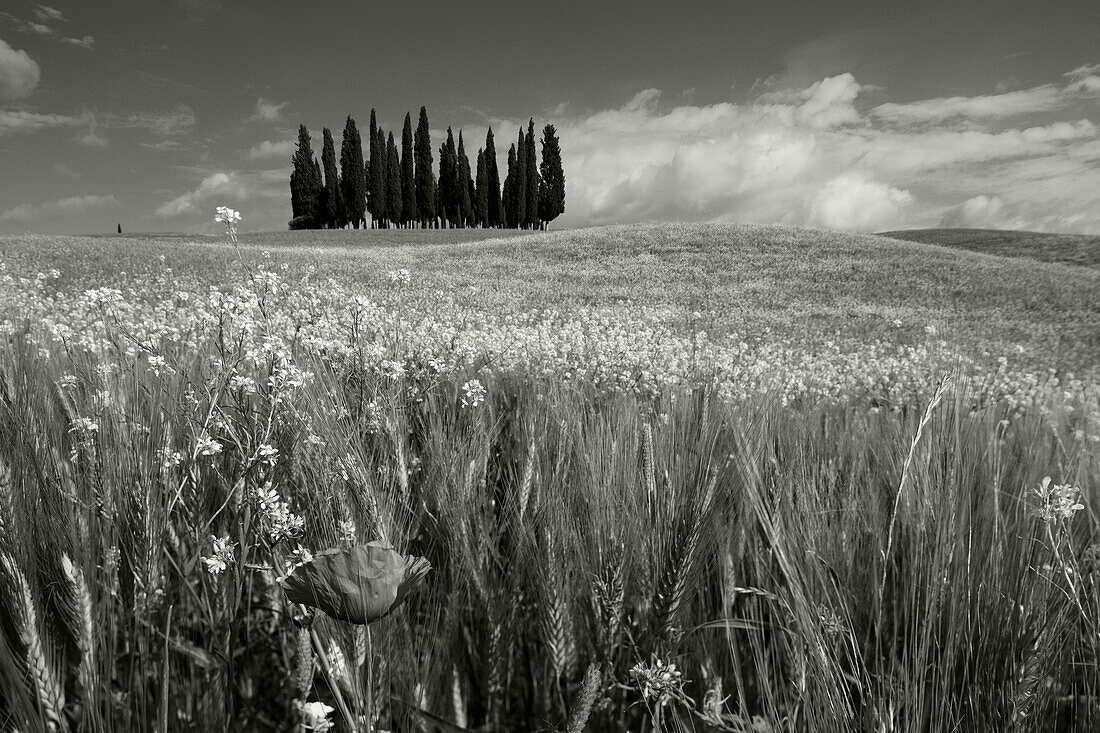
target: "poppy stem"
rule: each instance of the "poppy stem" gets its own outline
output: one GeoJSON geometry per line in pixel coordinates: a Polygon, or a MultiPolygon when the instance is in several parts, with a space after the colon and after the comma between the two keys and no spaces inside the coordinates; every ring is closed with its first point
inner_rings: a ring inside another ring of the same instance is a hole
{"type": "Polygon", "coordinates": [[[372,649],[370,629],[369,623],[364,624],[366,654],[364,663],[366,668],[366,689],[365,693],[366,713],[366,733],[372,733],[372,699],[373,691],[372,668],[372,649]]]}

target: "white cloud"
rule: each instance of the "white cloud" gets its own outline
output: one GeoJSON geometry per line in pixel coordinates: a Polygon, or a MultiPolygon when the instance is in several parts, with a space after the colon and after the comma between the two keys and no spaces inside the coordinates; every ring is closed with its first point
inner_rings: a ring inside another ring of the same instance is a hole
{"type": "Polygon", "coordinates": [[[998,94],[967,97],[960,96],[928,99],[910,103],[887,103],[879,105],[871,110],[872,115],[885,121],[907,124],[914,123],[940,122],[954,118],[979,119],[996,119],[1042,112],[1058,107],[1061,103],[1064,92],[1054,85],[1049,84],[1027,89],[998,94]]]}
{"type": "Polygon", "coordinates": [[[67,44],[77,46],[89,50],[93,49],[95,42],[94,37],[87,35],[82,38],[65,37],[61,39],[61,42],[67,44]]]}
{"type": "Polygon", "coordinates": [[[857,173],[846,173],[830,180],[815,197],[812,204],[810,222],[831,229],[871,231],[888,227],[899,220],[902,210],[912,202],[912,197],[908,191],[898,189],[882,183],[867,180],[857,173]]]}
{"type": "Polygon", "coordinates": [[[942,227],[959,228],[1007,229],[1026,229],[1028,225],[1026,221],[1017,216],[1000,196],[983,194],[970,198],[945,212],[940,223],[942,227]]]}
{"type": "Polygon", "coordinates": [[[118,202],[114,196],[87,195],[64,198],[56,201],[34,205],[24,204],[0,213],[0,222],[7,223],[26,223],[47,221],[56,218],[67,218],[81,215],[90,211],[117,206],[118,202]]]}
{"type": "MultiPolygon", "coordinates": [[[[1025,96],[988,95],[942,103],[942,99],[911,102],[911,110],[940,110],[923,116],[921,124],[898,124],[864,103],[868,88],[851,74],[843,73],[798,88],[782,90],[771,84],[765,93],[743,103],[665,106],[658,90],[645,89],[620,108],[554,119],[562,144],[567,192],[566,211],[556,225],[569,226],[652,220],[725,220],[812,225],[861,230],[937,225],[951,209],[979,196],[1000,197],[1007,220],[1025,222],[1034,229],[1100,232],[1100,128],[1067,92],[1057,88],[1059,104],[1034,116],[1007,114],[1029,108],[1049,87],[1036,87],[1025,96]],[[977,116],[960,125],[949,109],[977,116]]],[[[521,120],[493,120],[500,166],[505,174],[507,152],[521,120]]],[[[1073,79],[1089,78],[1094,69],[1085,66],[1073,79]]],[[[977,203],[970,203],[970,218],[977,217],[977,203]]]]}
{"type": "Polygon", "coordinates": [[[37,63],[24,51],[14,49],[0,38],[0,101],[6,101],[18,99],[28,96],[37,86],[40,76],[40,69],[37,63]]]}
{"type": "Polygon", "coordinates": [[[83,117],[75,117],[66,115],[33,113],[19,110],[0,110],[0,137],[17,133],[28,133],[43,129],[73,127],[86,123],[87,119],[83,117]]]}
{"type": "Polygon", "coordinates": [[[196,214],[202,206],[214,210],[211,204],[217,196],[221,203],[226,199],[238,202],[247,198],[247,188],[236,174],[219,172],[206,176],[196,188],[163,204],[156,209],[155,214],[161,218],[171,218],[189,214],[196,214]]]}
{"type": "Polygon", "coordinates": [[[251,147],[247,152],[246,156],[249,160],[270,159],[278,158],[284,160],[288,160],[292,155],[295,149],[295,142],[290,140],[276,141],[271,141],[265,140],[260,143],[251,147]]]}
{"type": "Polygon", "coordinates": [[[38,5],[34,11],[35,16],[40,22],[45,23],[54,21],[59,22],[67,22],[67,19],[61,11],[50,6],[42,5],[38,5]]]}
{"type": "Polygon", "coordinates": [[[255,110],[252,119],[264,121],[279,121],[282,117],[282,110],[289,104],[288,102],[276,103],[262,98],[256,101],[255,110]]]}

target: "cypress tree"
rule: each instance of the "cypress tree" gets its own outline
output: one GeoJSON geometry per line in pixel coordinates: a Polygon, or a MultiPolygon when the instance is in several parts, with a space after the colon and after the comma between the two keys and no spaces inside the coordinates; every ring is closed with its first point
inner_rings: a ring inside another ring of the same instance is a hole
{"type": "Polygon", "coordinates": [[[548,123],[544,128],[542,143],[542,159],[540,164],[539,207],[538,217],[545,225],[565,211],[565,179],[562,164],[560,147],[554,126],[548,123]]]}
{"type": "Polygon", "coordinates": [[[525,228],[526,222],[527,203],[526,201],[528,169],[527,148],[522,126],[519,131],[518,140],[516,147],[517,161],[516,175],[513,183],[514,191],[513,195],[514,201],[513,205],[516,222],[515,226],[519,228],[525,228]]]}
{"type": "Polygon", "coordinates": [[[457,159],[458,187],[458,201],[460,226],[466,227],[474,225],[473,197],[470,192],[472,185],[471,169],[469,160],[464,147],[463,135],[460,128],[458,144],[457,159]]]}
{"type": "Polygon", "coordinates": [[[378,196],[378,209],[376,213],[380,227],[388,227],[388,222],[393,219],[388,206],[387,184],[388,156],[385,133],[380,127],[376,132],[376,145],[378,152],[378,184],[376,192],[378,196]]]}
{"type": "Polygon", "coordinates": [[[433,169],[432,152],[429,127],[426,108],[422,105],[414,140],[415,176],[415,197],[417,205],[417,214],[422,226],[426,228],[435,217],[436,185],[433,169]]]}
{"type": "Polygon", "coordinates": [[[323,184],[321,168],[318,158],[314,157],[312,167],[313,171],[311,181],[310,197],[311,211],[313,219],[313,224],[312,228],[320,230],[323,226],[321,206],[321,193],[323,190],[323,184]]]}
{"type": "Polygon", "coordinates": [[[336,164],[333,138],[330,130],[326,126],[323,130],[323,142],[322,161],[324,176],[324,186],[322,190],[322,218],[324,226],[331,228],[342,227],[344,219],[344,209],[336,164]]]}
{"type": "Polygon", "coordinates": [[[340,157],[342,197],[345,206],[346,220],[358,229],[361,222],[365,228],[366,196],[364,164],[360,134],[353,118],[349,115],[344,129],[340,157]]]}
{"type": "Polygon", "coordinates": [[[476,206],[475,221],[477,225],[486,227],[491,226],[489,215],[489,190],[488,173],[484,151],[479,148],[476,163],[476,180],[475,184],[476,200],[476,206]]]}
{"type": "Polygon", "coordinates": [[[398,150],[392,132],[388,134],[386,149],[387,153],[387,176],[386,185],[387,207],[388,216],[391,224],[395,226],[400,223],[403,209],[401,171],[398,150]]]}
{"type": "Polygon", "coordinates": [[[539,175],[534,133],[533,117],[529,121],[528,131],[525,140],[527,148],[526,161],[527,165],[526,174],[526,186],[525,197],[526,207],[524,216],[527,227],[533,229],[539,228],[538,202],[539,182],[539,175]]]}
{"type": "Polygon", "coordinates": [[[402,133],[401,164],[401,178],[402,204],[401,221],[403,226],[409,227],[418,218],[415,191],[415,171],[413,151],[413,135],[411,123],[411,115],[407,112],[402,133]]]}
{"type": "Polygon", "coordinates": [[[314,224],[313,218],[316,214],[317,202],[317,190],[319,186],[315,180],[314,155],[311,145],[311,139],[308,131],[304,124],[300,124],[297,147],[292,159],[293,169],[291,180],[292,218],[298,221],[298,225],[291,228],[312,228],[314,224]],[[308,222],[303,217],[311,217],[308,222]]]}
{"type": "Polygon", "coordinates": [[[447,133],[447,138],[440,150],[439,199],[442,207],[439,212],[440,216],[448,222],[449,227],[453,228],[457,226],[460,215],[459,176],[457,154],[452,130],[449,126],[447,133]]]}
{"type": "Polygon", "coordinates": [[[485,151],[488,187],[488,208],[486,226],[495,227],[502,226],[504,222],[501,203],[501,184],[492,128],[490,127],[487,133],[485,151]]]}
{"type": "Polygon", "coordinates": [[[517,215],[516,183],[518,176],[518,163],[515,143],[509,149],[507,165],[507,174],[504,182],[502,203],[503,217],[503,224],[510,229],[518,227],[516,213],[517,215]]]}
{"type": "Polygon", "coordinates": [[[375,111],[372,107],[370,119],[369,161],[367,174],[368,184],[368,208],[372,217],[372,228],[385,218],[385,186],[386,156],[384,137],[380,137],[381,133],[377,125],[375,111]]]}

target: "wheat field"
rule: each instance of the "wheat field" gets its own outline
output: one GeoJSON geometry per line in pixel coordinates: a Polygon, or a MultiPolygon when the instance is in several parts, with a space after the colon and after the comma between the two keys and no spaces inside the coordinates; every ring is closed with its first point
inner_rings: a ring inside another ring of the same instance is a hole
{"type": "Polygon", "coordinates": [[[0,729],[26,731],[384,730],[389,731],[1093,731],[1100,722],[1100,544],[1096,497],[1100,485],[1099,272],[898,242],[788,228],[679,225],[582,230],[477,241],[352,239],[350,233],[242,236],[239,246],[202,239],[0,238],[0,729]],[[424,587],[365,632],[288,602],[277,579],[308,554],[383,540],[432,563],[424,587]]]}

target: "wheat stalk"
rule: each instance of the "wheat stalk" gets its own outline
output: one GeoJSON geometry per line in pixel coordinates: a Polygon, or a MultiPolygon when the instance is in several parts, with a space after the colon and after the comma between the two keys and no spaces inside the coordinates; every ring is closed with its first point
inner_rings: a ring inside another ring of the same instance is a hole
{"type": "Polygon", "coordinates": [[[530,497],[534,474],[535,464],[535,443],[532,438],[528,444],[526,457],[518,494],[519,516],[521,523],[525,515],[530,497]]]}
{"type": "Polygon", "coordinates": [[[4,566],[18,590],[18,596],[22,603],[19,613],[14,614],[18,619],[20,636],[26,647],[27,669],[38,695],[39,703],[51,729],[58,729],[61,724],[61,712],[65,703],[63,690],[49,663],[46,652],[44,642],[39,633],[37,611],[28,582],[15,561],[8,554],[0,555],[0,561],[4,566]]]}

